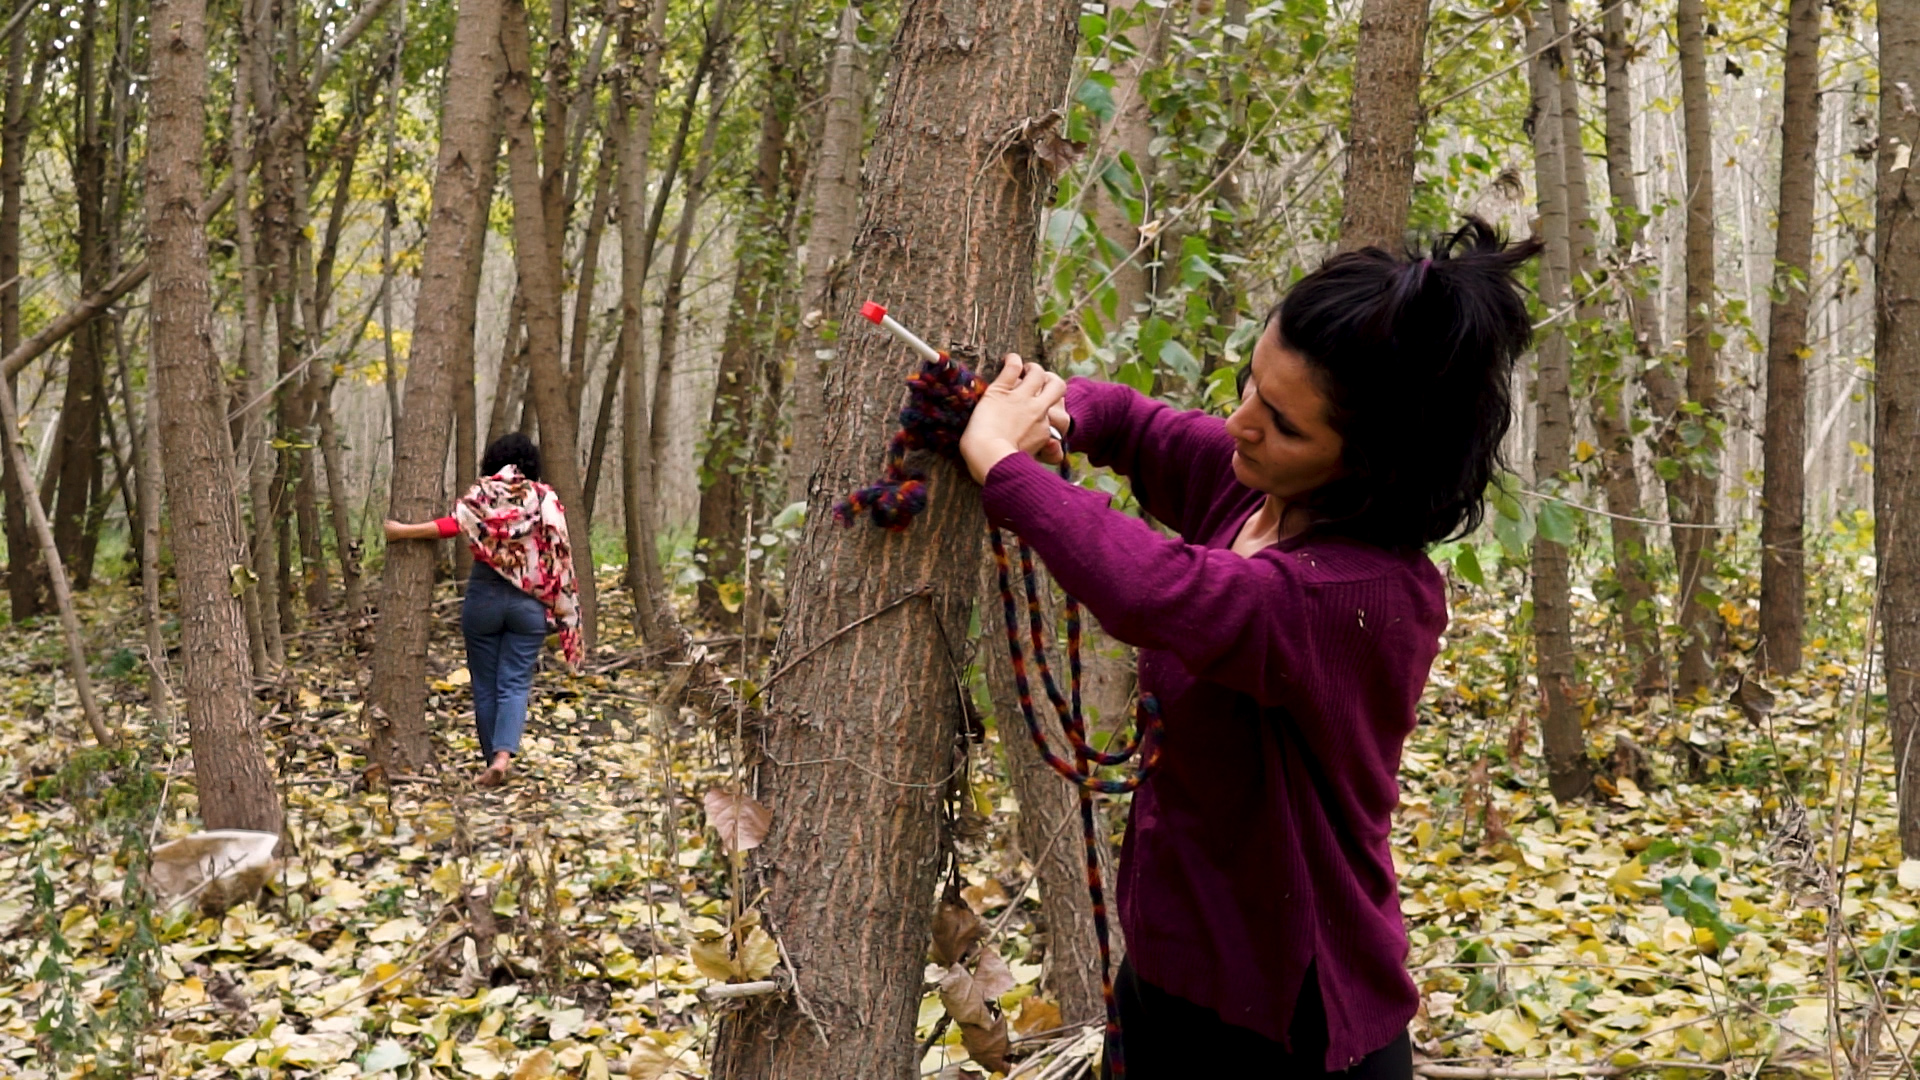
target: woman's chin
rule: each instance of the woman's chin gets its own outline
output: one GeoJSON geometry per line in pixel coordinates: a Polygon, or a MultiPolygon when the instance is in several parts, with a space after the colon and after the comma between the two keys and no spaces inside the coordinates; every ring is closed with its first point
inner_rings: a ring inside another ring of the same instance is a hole
{"type": "Polygon", "coordinates": [[[1239,483],[1250,488],[1258,488],[1257,478],[1251,466],[1237,449],[1233,453],[1231,461],[1234,475],[1239,483]]]}

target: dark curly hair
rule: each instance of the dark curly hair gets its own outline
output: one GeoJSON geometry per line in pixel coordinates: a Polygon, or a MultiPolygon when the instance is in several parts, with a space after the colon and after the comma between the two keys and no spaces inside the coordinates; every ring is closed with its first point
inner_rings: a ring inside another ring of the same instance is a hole
{"type": "Polygon", "coordinates": [[[1318,529],[1393,548],[1421,547],[1472,531],[1483,519],[1485,489],[1500,464],[1500,445],[1511,421],[1510,379],[1514,364],[1532,342],[1531,320],[1514,272],[1542,248],[1537,239],[1508,244],[1487,221],[1469,216],[1461,228],[1434,241],[1428,254],[1397,256],[1376,246],[1334,256],[1296,284],[1268,317],[1278,321],[1280,343],[1304,357],[1331,406],[1330,424],[1344,439],[1341,475],[1306,499],[1318,529]]]}
{"type": "Polygon", "coordinates": [[[539,451],[531,439],[522,432],[513,432],[495,439],[486,448],[481,460],[480,471],[481,476],[490,476],[509,465],[515,466],[523,476],[530,480],[541,481],[541,461],[539,451]]]}

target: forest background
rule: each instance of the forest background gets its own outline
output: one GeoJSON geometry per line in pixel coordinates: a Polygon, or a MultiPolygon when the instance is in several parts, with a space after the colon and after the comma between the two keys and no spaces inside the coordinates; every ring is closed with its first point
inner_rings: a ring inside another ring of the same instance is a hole
{"type": "MultiPolygon", "coordinates": [[[[1920,534],[1899,521],[1920,498],[1920,187],[1910,177],[1920,126],[1920,7],[1835,0],[1106,0],[616,0],[22,1],[0,22],[0,409],[8,605],[0,763],[0,1063],[27,1076],[1083,1076],[1100,1053],[1101,986],[1072,789],[1038,761],[1019,720],[973,488],[937,463],[931,512],[903,535],[836,526],[827,508],[877,470],[911,360],[854,313],[869,298],[974,363],[1009,349],[1190,408],[1224,409],[1264,312],[1332,251],[1442,232],[1470,212],[1547,246],[1531,276],[1538,346],[1515,377],[1516,420],[1484,529],[1437,547],[1455,610],[1405,761],[1395,843],[1422,1007],[1412,1026],[1421,1076],[1920,1074],[1920,793],[1901,764],[1920,717],[1920,534]],[[440,516],[493,435],[535,431],[573,528],[591,652],[582,672],[544,672],[519,778],[502,793],[470,788],[467,677],[452,624],[466,552],[378,542],[380,519],[440,516]],[[264,832],[236,885],[176,889],[169,870],[201,829],[264,832]]],[[[1129,651],[1095,633],[1087,645],[1087,713],[1100,741],[1127,724],[1133,693],[1129,651]]],[[[1122,480],[1082,466],[1077,475],[1132,508],[1122,480]]],[[[1114,841],[1125,803],[1102,799],[1096,829],[1114,841]]]]}

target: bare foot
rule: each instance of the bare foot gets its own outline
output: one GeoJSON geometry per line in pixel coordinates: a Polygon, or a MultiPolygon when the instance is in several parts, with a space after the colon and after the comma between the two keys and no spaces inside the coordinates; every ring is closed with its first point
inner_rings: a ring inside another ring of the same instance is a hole
{"type": "Polygon", "coordinates": [[[479,787],[499,787],[506,781],[512,756],[504,750],[496,753],[492,762],[482,773],[477,783],[479,787]]]}

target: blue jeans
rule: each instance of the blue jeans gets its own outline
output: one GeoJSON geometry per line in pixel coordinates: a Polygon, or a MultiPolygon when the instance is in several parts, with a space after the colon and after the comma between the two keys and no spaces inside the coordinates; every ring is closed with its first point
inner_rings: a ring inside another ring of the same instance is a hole
{"type": "Polygon", "coordinates": [[[484,565],[476,565],[464,598],[461,625],[465,639],[479,743],[484,760],[490,761],[496,751],[519,753],[533,675],[548,630],[545,606],[484,565]]]}

